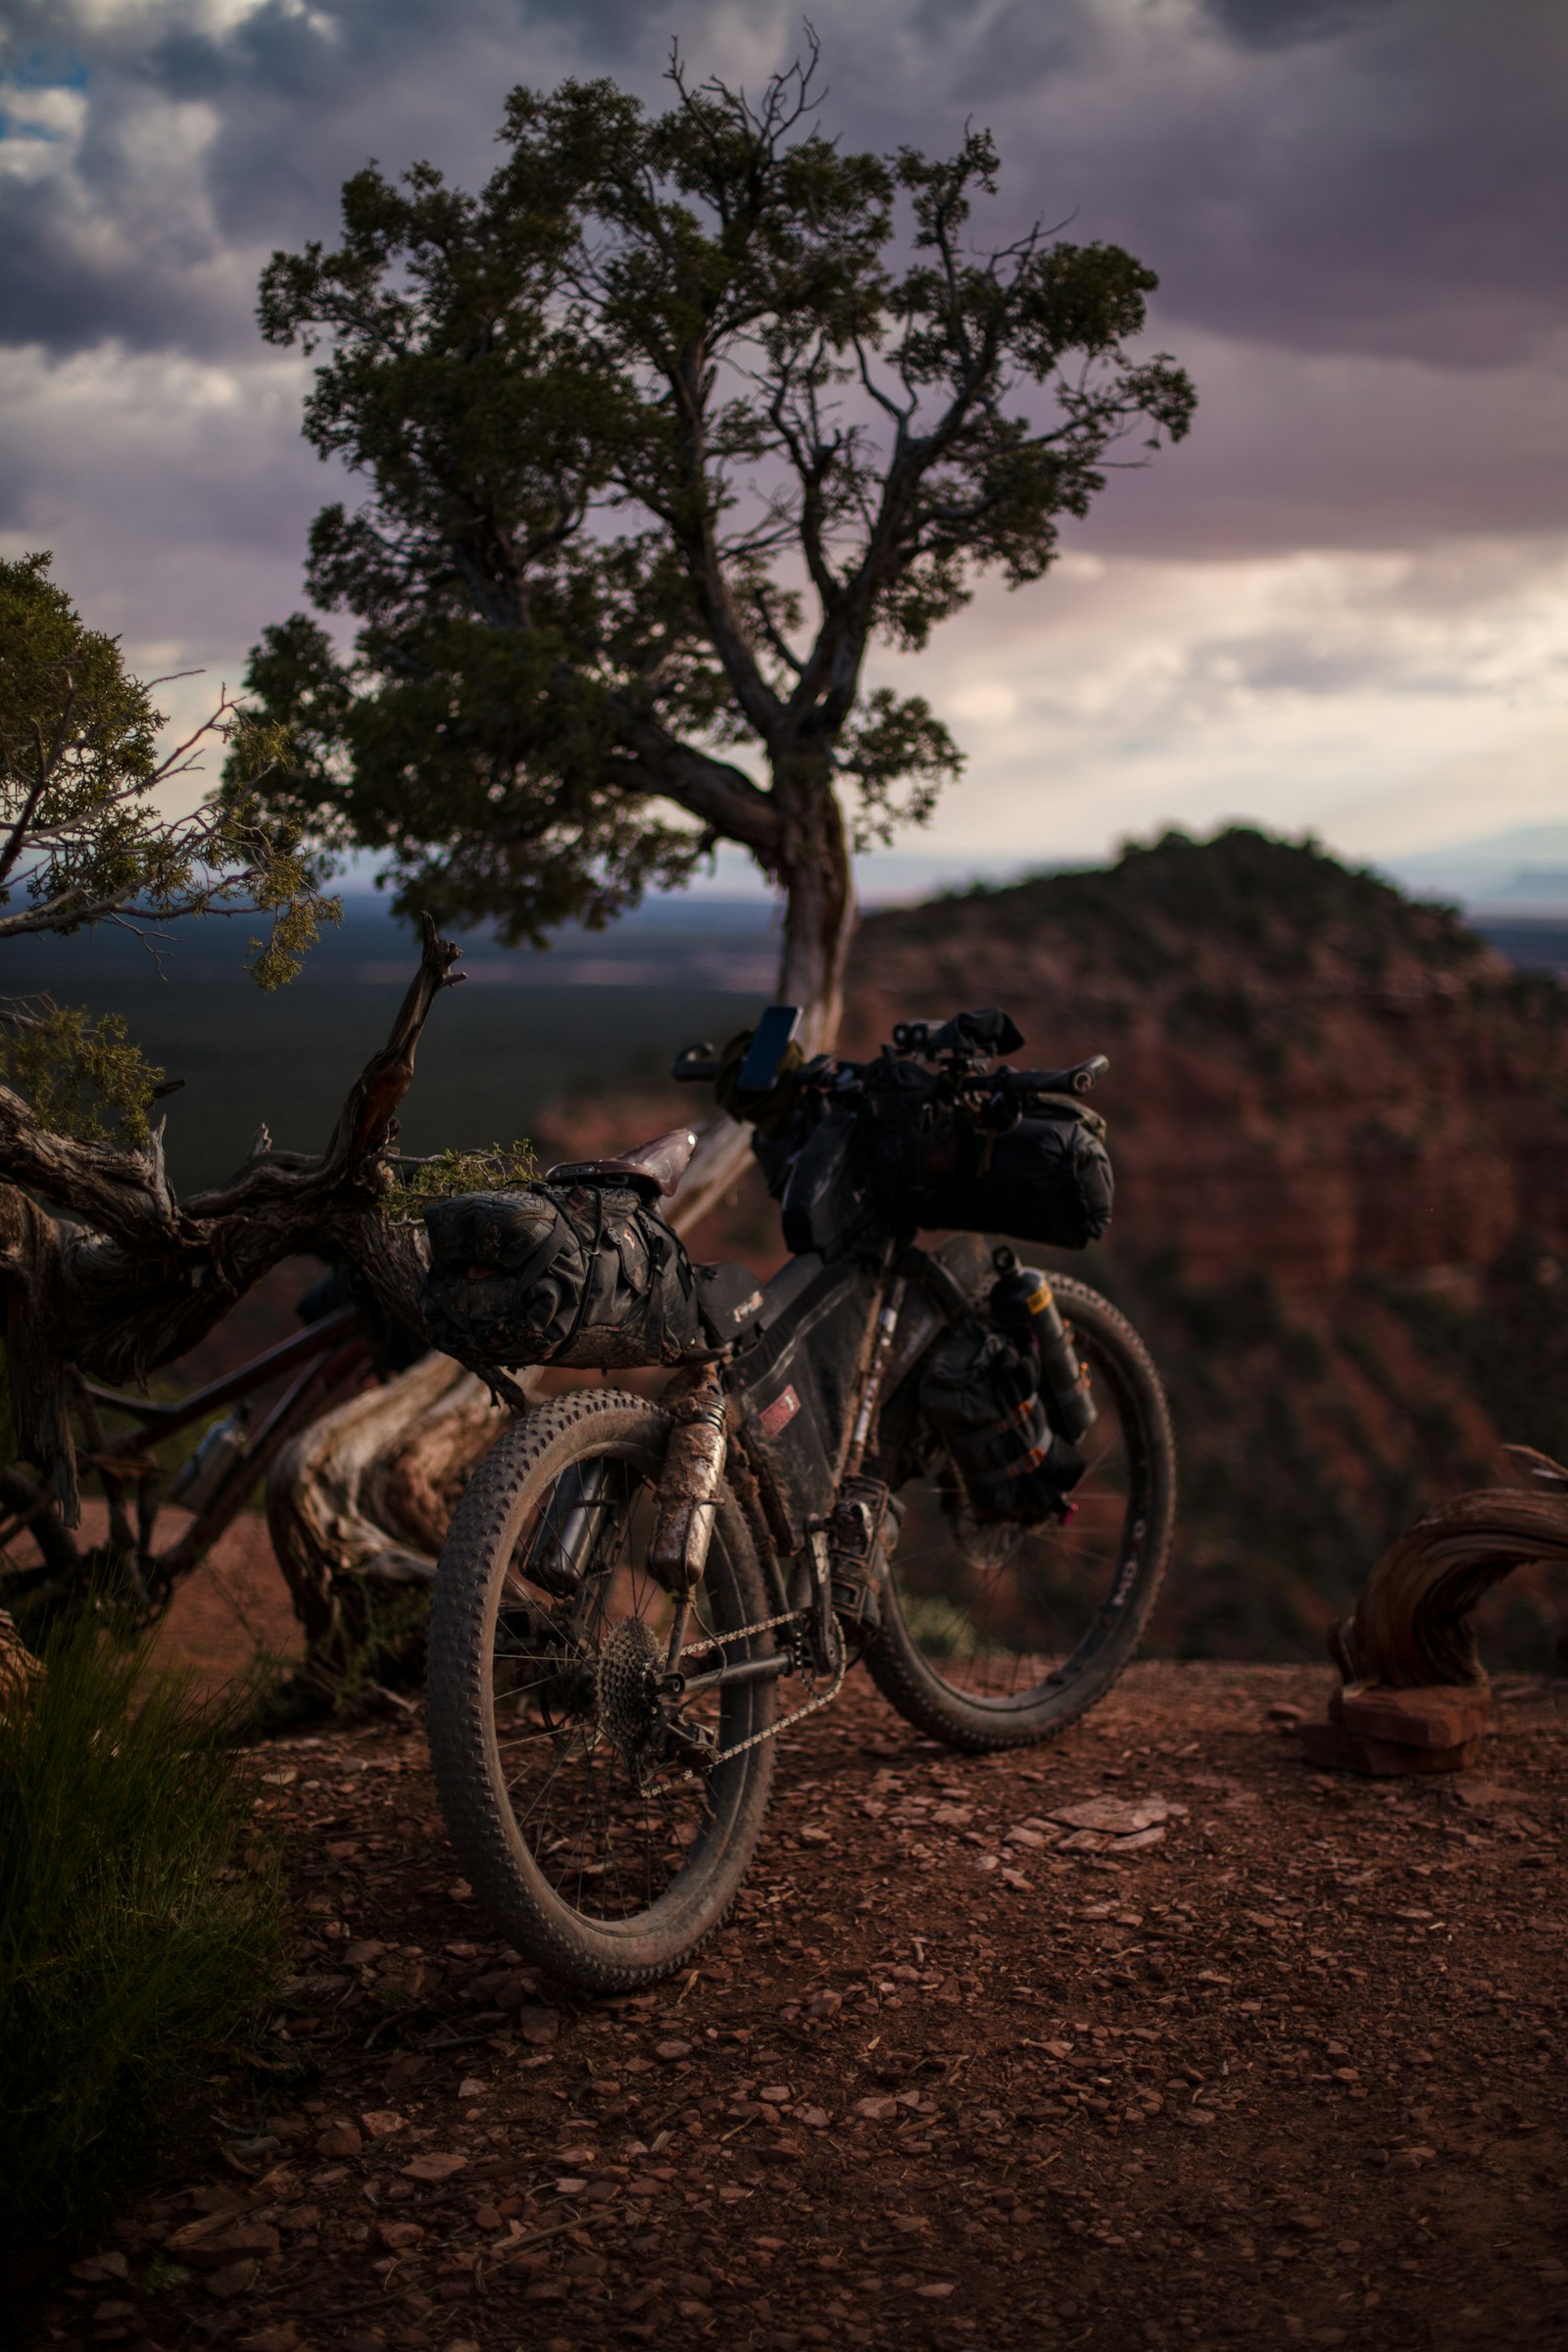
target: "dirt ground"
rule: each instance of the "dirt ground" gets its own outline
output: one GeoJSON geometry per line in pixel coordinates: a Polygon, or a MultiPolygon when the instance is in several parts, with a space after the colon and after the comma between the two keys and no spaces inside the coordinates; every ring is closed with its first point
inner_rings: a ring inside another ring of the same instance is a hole
{"type": "Polygon", "coordinates": [[[303,1922],[287,1988],[266,2034],[270,2090],[253,2113],[227,2097],[198,2168],[127,2216],[33,2315],[39,2342],[270,2352],[506,2352],[658,2340],[740,2347],[1307,2345],[1384,2348],[1568,2345],[1568,2086],[1564,2082],[1568,1686],[1522,1684],[1504,1693],[1482,1770],[1455,1781],[1371,1783],[1309,1771],[1278,1710],[1322,1704],[1324,1672],[1145,1664],[1059,1744],[1005,1760],[962,1760],[912,1735],[858,1675],[839,1704],[784,1739],[775,1806],[739,1911],[693,1970],[653,1994],[586,2007],[558,1997],[489,1935],[445,1844],[416,1714],[272,1747],[257,1760],[286,1831],[303,1922]],[[1164,1836],[1130,1852],[1066,1845],[1054,1811],[1098,1795],[1164,1800],[1164,1836]]]}

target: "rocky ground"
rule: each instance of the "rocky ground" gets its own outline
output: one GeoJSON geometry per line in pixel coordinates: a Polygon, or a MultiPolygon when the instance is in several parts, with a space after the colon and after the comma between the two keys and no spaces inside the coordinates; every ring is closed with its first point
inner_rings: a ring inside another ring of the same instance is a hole
{"type": "Polygon", "coordinates": [[[413,2352],[676,2340],[743,2347],[1254,2345],[1567,2346],[1564,1824],[1568,1822],[1568,1689],[1518,1685],[1479,1772],[1451,1782],[1363,1783],[1307,1770],[1282,1716],[1326,1694],[1320,1672],[1146,1664],[1057,1746],[1005,1760],[961,1760],[918,1740],[863,1686],[788,1740],[767,1833],[737,1915],[690,1972],[651,1995],[587,2007],[556,1996],[491,1936],[452,1863],[432,1798],[418,1716],[274,1745],[258,1760],[286,1832],[300,1907],[292,1975],[266,2035],[269,2091],[253,2112],[223,2093],[200,2166],[128,2216],[33,2312],[39,2342],[270,2352],[413,2352]],[[1107,1796],[1146,1832],[1132,1850],[1052,1817],[1107,1796]]]}

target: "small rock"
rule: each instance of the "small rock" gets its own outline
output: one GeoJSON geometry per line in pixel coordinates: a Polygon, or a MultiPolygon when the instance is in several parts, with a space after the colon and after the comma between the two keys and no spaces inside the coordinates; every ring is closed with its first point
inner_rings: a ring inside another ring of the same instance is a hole
{"type": "Polygon", "coordinates": [[[789,2103],[792,2095],[790,2087],[786,2084],[774,2084],[760,2087],[757,2096],[761,2101],[779,2106],[789,2103]]]}
{"type": "Polygon", "coordinates": [[[947,2298],[956,2291],[956,2281],[929,2281],[919,2286],[915,2291],[919,2297],[934,2300],[947,2298]]]}
{"type": "Polygon", "coordinates": [[[374,1939],[359,1939],[348,1943],[341,1956],[346,1966],[367,1966],[381,1958],[387,1950],[385,1943],[374,1939]]]}
{"type": "Polygon", "coordinates": [[[71,2277],[86,2284],[98,2284],[113,2280],[124,2280],[128,2275],[128,2261],[123,2253],[112,2250],[78,2261],[71,2266],[71,2277]]]}
{"type": "Polygon", "coordinates": [[[867,2120],[880,2121],[896,2116],[898,2112],[898,2101],[891,2095],[871,2095],[857,2101],[854,2108],[855,2114],[867,2120]]]}
{"type": "Polygon", "coordinates": [[[389,2251],[401,2251],[419,2244],[426,2233],[421,2226],[413,2222],[380,2222],[376,2229],[376,2234],[381,2245],[389,2251]]]}
{"type": "Polygon", "coordinates": [[[468,2167],[468,2157],[457,2152],[430,2151],[415,2157],[401,2169],[405,2177],[428,2182],[440,2182],[452,2178],[468,2167]]]}
{"type": "Polygon", "coordinates": [[[330,2159],[354,2156],[361,2152],[363,2144],[361,2132],[352,2124],[342,2123],[327,2128],[318,2133],[316,2142],[317,2151],[320,2156],[330,2159]]]}
{"type": "Polygon", "coordinates": [[[93,2308],[92,2319],[96,2325],[111,2325],[122,2320],[133,2319],[137,2316],[137,2307],[134,2303],[121,2299],[106,2299],[93,2308]]]}
{"type": "Polygon", "coordinates": [[[237,2339],[237,2352],[294,2352],[299,2340],[297,2329],[291,2321],[266,2326],[237,2339]]]}
{"type": "Polygon", "coordinates": [[[1054,1811],[1049,1818],[1073,1830],[1101,1833],[1119,1838],[1136,1835],[1167,1821],[1171,1810],[1162,1798],[1155,1796],[1134,1800],[1110,1796],[1101,1796],[1076,1801],[1054,1811]]]}
{"type": "Polygon", "coordinates": [[[689,2057],[692,2051],[691,2041],[672,2037],[657,2044],[655,2054],[662,2061],[672,2064],[689,2057]]]}
{"type": "Polygon", "coordinates": [[[1036,1850],[1046,1847],[1049,1841],[1042,1833],[1020,1826],[1007,1830],[1004,1842],[1013,1845],[1036,1850]]]}
{"type": "Polygon", "coordinates": [[[246,2259],[233,2262],[208,2274],[205,2282],[209,2291],[221,2300],[228,2300],[246,2292],[254,2285],[259,2273],[259,2263],[254,2259],[246,2259]]]}
{"type": "Polygon", "coordinates": [[[367,2136],[374,2141],[383,2140],[406,2129],[406,2118],[392,2110],[372,2110],[361,2115],[361,2124],[367,2136]]]}

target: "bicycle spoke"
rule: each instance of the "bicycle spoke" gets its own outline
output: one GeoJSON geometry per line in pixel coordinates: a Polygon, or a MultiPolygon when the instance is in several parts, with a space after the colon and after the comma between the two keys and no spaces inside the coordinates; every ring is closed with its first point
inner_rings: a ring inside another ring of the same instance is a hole
{"type": "MultiPolygon", "coordinates": [[[[546,1493],[520,1535],[504,1574],[491,1669],[496,1720],[494,1738],[515,1828],[556,1893],[586,1920],[630,1919],[657,1904],[701,1843],[708,1800],[704,1783],[642,1752],[637,1660],[662,1660],[675,1603],[644,1565],[653,1513],[651,1482],[625,1461],[610,1458],[590,1507],[580,1501],[581,1468],[546,1493]],[[569,1513],[588,1506],[598,1514],[595,1536],[569,1592],[564,1585],[569,1513]],[[525,1619],[512,1647],[504,1616],[509,1608],[525,1619]]],[[[722,1744],[724,1721],[746,1702],[721,1691],[696,1699],[685,1720],[707,1723],[722,1744]]],[[[714,1630],[712,1596],[705,1590],[693,1610],[692,1638],[714,1630]]],[[[660,1716],[649,1698],[646,1737],[658,1740],[660,1716]]]]}

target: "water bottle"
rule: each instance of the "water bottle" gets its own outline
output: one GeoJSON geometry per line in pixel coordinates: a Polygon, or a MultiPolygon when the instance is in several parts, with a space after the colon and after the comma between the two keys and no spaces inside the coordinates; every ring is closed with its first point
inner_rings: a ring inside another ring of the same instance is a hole
{"type": "Polygon", "coordinates": [[[1085,1436],[1099,1415],[1090,1388],[1086,1367],[1080,1360],[1044,1270],[1018,1265],[1010,1250],[1001,1249],[993,1254],[999,1277],[989,1296],[989,1312],[996,1327],[1016,1343],[1031,1341],[1038,1355],[1044,1392],[1050,1399],[1054,1424],[1074,1444],[1085,1436]]]}

